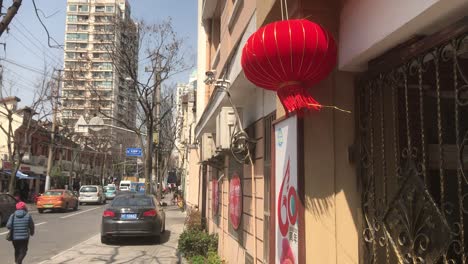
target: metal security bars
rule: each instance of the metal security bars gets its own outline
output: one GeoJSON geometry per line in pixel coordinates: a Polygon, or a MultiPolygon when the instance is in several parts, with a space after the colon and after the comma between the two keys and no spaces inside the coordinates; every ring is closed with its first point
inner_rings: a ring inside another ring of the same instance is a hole
{"type": "Polygon", "coordinates": [[[379,62],[369,67],[369,71],[358,83],[357,95],[358,115],[358,134],[360,158],[358,172],[361,187],[362,201],[361,207],[363,221],[361,263],[467,263],[468,247],[467,238],[468,215],[468,23],[458,23],[449,29],[413,43],[408,47],[392,51],[379,62]]]}

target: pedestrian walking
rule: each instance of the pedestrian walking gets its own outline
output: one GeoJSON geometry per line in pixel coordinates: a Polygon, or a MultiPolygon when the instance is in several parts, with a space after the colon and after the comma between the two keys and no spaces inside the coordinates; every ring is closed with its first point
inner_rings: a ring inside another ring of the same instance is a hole
{"type": "Polygon", "coordinates": [[[15,263],[21,264],[27,253],[29,241],[30,236],[34,236],[35,228],[33,220],[30,214],[28,213],[26,205],[24,202],[18,202],[16,205],[16,211],[10,217],[7,223],[7,227],[11,233],[11,240],[14,247],[15,255],[15,263]]]}

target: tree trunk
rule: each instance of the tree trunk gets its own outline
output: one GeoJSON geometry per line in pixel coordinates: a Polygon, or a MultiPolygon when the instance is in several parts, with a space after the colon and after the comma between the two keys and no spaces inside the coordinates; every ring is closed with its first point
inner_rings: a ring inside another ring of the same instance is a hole
{"type": "Polygon", "coordinates": [[[149,125],[147,131],[147,137],[145,159],[145,172],[144,177],[145,175],[145,194],[149,195],[152,192],[151,187],[151,183],[152,163],[152,143],[153,145],[152,125],[149,125]]]}
{"type": "Polygon", "coordinates": [[[16,179],[15,179],[17,171],[18,171],[20,164],[16,165],[16,163],[13,156],[13,158],[11,160],[11,168],[12,168],[10,177],[9,182],[9,186],[8,190],[9,194],[14,195],[16,184],[16,179]]]}

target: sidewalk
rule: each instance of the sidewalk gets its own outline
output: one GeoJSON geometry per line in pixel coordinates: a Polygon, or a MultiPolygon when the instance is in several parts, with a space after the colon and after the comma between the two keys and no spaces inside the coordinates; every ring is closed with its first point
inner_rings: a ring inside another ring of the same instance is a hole
{"type": "Polygon", "coordinates": [[[118,243],[107,245],[101,244],[100,239],[100,233],[87,240],[41,263],[110,263],[139,263],[143,264],[150,263],[166,263],[170,264],[177,263],[186,263],[185,261],[181,261],[177,253],[177,247],[178,239],[184,227],[185,214],[181,212],[178,208],[169,205],[166,210],[166,231],[162,237],[160,244],[154,244],[138,239],[121,239],[118,243]]]}

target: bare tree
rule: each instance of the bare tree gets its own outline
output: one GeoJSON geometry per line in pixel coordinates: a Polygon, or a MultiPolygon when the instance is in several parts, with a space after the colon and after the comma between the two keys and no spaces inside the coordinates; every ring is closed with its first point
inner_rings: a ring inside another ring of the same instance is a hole
{"type": "MultiPolygon", "coordinates": [[[[18,11],[22,3],[22,0],[14,0],[12,4],[7,10],[7,12],[3,18],[0,22],[0,36],[2,35],[4,31],[8,28],[8,26],[18,11]]],[[[3,0],[1,0],[0,3],[0,7],[3,7],[3,0]]]]}
{"type": "MultiPolygon", "coordinates": [[[[11,165],[11,175],[9,181],[8,192],[13,193],[15,189],[15,178],[25,155],[31,155],[31,140],[34,134],[41,130],[44,130],[43,124],[51,114],[52,90],[54,83],[49,70],[45,69],[44,74],[38,81],[34,91],[34,96],[31,104],[22,109],[18,109],[8,104],[8,100],[1,100],[0,115],[5,121],[0,124],[0,131],[5,134],[7,140],[8,160],[11,165]],[[15,122],[22,120],[21,124],[15,128],[15,122]],[[32,119],[34,115],[36,118],[32,119]]],[[[14,85],[10,83],[10,87],[5,87],[6,85],[2,85],[2,89],[0,89],[0,97],[3,98],[11,97],[14,85]]],[[[35,186],[37,192],[38,185],[35,186]]]]}
{"type": "MultiPolygon", "coordinates": [[[[184,48],[184,39],[178,37],[172,26],[172,21],[169,19],[158,24],[148,24],[142,21],[135,24],[130,21],[120,21],[115,23],[116,31],[120,36],[118,40],[103,41],[120,83],[125,87],[128,113],[134,113],[135,116],[120,118],[110,114],[101,108],[99,112],[105,117],[115,120],[119,126],[129,130],[136,134],[143,151],[145,168],[144,173],[147,193],[150,193],[151,172],[153,163],[152,156],[154,148],[153,141],[153,134],[158,126],[163,125],[162,121],[172,114],[174,104],[167,108],[162,107],[160,112],[156,113],[157,105],[166,101],[168,97],[158,98],[158,89],[162,88],[164,82],[176,74],[187,70],[193,67],[186,62],[187,55],[184,48]],[[137,67],[145,62],[150,63],[150,67],[144,72],[137,67]],[[138,55],[145,58],[138,61],[138,55]]],[[[101,105],[107,102],[99,88],[91,85],[90,90],[96,98],[100,98],[101,105]]],[[[159,142],[163,141],[162,137],[159,142]]]]}

